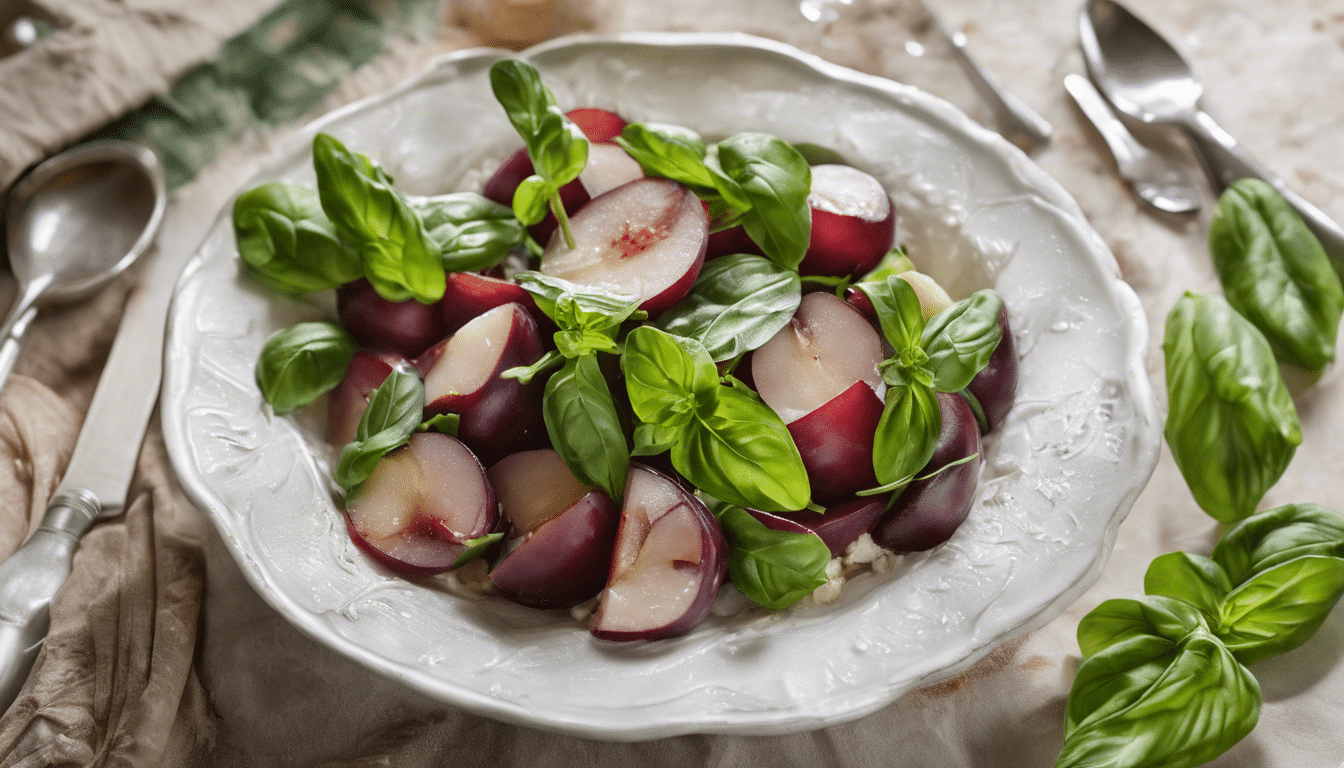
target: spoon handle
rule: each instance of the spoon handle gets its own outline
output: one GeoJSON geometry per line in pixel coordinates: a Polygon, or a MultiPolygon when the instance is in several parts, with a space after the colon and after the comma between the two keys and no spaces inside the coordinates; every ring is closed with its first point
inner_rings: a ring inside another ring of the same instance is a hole
{"type": "Polygon", "coordinates": [[[1282,179],[1252,158],[1236,140],[1203,111],[1197,111],[1191,120],[1183,124],[1192,140],[1205,170],[1216,192],[1220,194],[1232,182],[1242,178],[1258,178],[1275,187],[1298,213],[1320,241],[1338,274],[1344,279],[1344,230],[1321,210],[1289,188],[1282,179]]]}
{"type": "Polygon", "coordinates": [[[21,341],[26,332],[28,327],[37,314],[37,308],[30,306],[9,328],[7,333],[0,342],[0,388],[6,382],[16,363],[20,353],[22,345],[21,341]]]}

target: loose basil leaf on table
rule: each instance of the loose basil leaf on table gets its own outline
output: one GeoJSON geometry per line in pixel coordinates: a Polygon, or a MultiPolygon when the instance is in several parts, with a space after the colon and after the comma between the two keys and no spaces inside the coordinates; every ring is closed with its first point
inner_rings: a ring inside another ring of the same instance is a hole
{"type": "Polygon", "coordinates": [[[928,366],[933,374],[932,388],[940,392],[956,392],[966,388],[972,380],[987,364],[990,357],[1002,339],[1002,330],[997,321],[1003,306],[1002,299],[993,290],[981,289],[937,314],[924,327],[921,344],[928,357],[928,366]]]}
{"type": "Polygon", "coordinates": [[[772,530],[738,505],[720,505],[716,512],[720,526],[729,545],[729,572],[733,585],[755,602],[773,610],[782,610],[794,604],[827,582],[826,568],[831,559],[830,550],[816,534],[772,530]]]}
{"type": "Polygon", "coordinates": [[[646,175],[667,178],[687,186],[703,198],[718,194],[715,173],[706,163],[707,148],[702,138],[696,133],[680,126],[649,123],[630,123],[615,140],[641,167],[646,175]]]}
{"type": "Polygon", "coordinates": [[[720,386],[716,367],[701,344],[642,325],[632,330],[627,336],[621,362],[632,409],[641,422],[673,429],[683,427],[693,419],[699,402],[715,397],[720,386]]]}
{"type": "Polygon", "coordinates": [[[526,145],[535,173],[519,186],[513,202],[514,213],[525,225],[537,224],[544,216],[545,207],[537,203],[544,198],[557,219],[566,243],[573,248],[574,241],[563,206],[559,199],[559,188],[579,177],[588,160],[588,143],[580,128],[563,114],[550,90],[544,86],[535,68],[523,61],[511,59],[497,62],[490,69],[490,80],[493,92],[526,145]]]}
{"type": "Polygon", "coordinates": [[[719,386],[708,403],[701,403],[695,418],[683,429],[682,436],[671,448],[670,458],[674,468],[699,489],[727,503],[768,511],[795,511],[806,507],[810,499],[810,484],[800,454],[787,428],[774,411],[747,392],[731,387],[719,386]]]}
{"type": "Polygon", "coordinates": [[[1212,618],[1204,616],[1194,605],[1171,597],[1149,595],[1138,599],[1118,598],[1104,601],[1085,616],[1080,622],[1076,633],[1083,659],[1089,659],[1109,647],[1135,637],[1156,636],[1175,644],[1197,629],[1208,630],[1212,618]]]}
{"type": "Polygon", "coordinates": [[[1240,584],[1252,576],[1294,559],[1309,555],[1322,555],[1344,558],[1344,515],[1317,504],[1291,504],[1270,509],[1247,518],[1228,531],[1214,547],[1210,558],[1223,567],[1233,584],[1240,584]]]}
{"type": "Polygon", "coordinates": [[[741,215],[741,223],[748,235],[773,262],[786,269],[795,270],[806,254],[811,237],[811,211],[807,201],[811,179],[810,167],[799,152],[782,139],[762,133],[741,133],[717,143],[717,161],[725,176],[736,184],[751,208],[741,215]]]}
{"type": "Polygon", "coordinates": [[[1234,586],[1223,568],[1209,558],[1184,552],[1174,552],[1157,557],[1150,565],[1144,577],[1144,590],[1149,595],[1159,595],[1183,600],[1195,606],[1216,626],[1222,601],[1234,586]]]}
{"type": "Polygon", "coordinates": [[[768,259],[748,254],[735,254],[708,261],[687,296],[659,316],[655,324],[664,331],[701,342],[715,362],[729,360],[760,347],[789,323],[801,302],[801,283],[797,272],[780,268],[768,259]]]}
{"type": "Polygon", "coordinates": [[[316,190],[299,185],[275,182],[259,186],[241,194],[233,204],[232,219],[239,254],[250,273],[270,288],[286,294],[305,294],[334,288],[364,276],[359,255],[343,244],[323,210],[316,190]]]}
{"type": "Polygon", "coordinates": [[[614,400],[595,356],[588,354],[569,359],[548,381],[543,396],[543,417],[553,447],[581,483],[601,488],[613,499],[622,499],[629,461],[629,450],[614,400]]]}
{"type": "Polygon", "coordinates": [[[1169,407],[1165,435],[1173,456],[1197,502],[1209,515],[1228,523],[1251,515],[1266,491],[1279,479],[1303,438],[1295,408],[1265,338],[1221,297],[1186,293],[1168,316],[1164,341],[1169,407]]]}
{"type": "Polygon", "coordinates": [[[1344,559],[1326,556],[1308,555],[1278,565],[1258,573],[1229,593],[1223,601],[1216,631],[1219,637],[1241,663],[1249,665],[1296,648],[1308,640],[1323,623],[1344,592],[1344,559]]]}
{"type": "Polygon", "coordinates": [[[321,205],[342,240],[352,246],[362,261],[364,273],[379,294],[392,302],[413,298],[424,303],[433,303],[443,296],[446,280],[438,246],[430,237],[420,216],[391,184],[391,179],[366,156],[352,152],[336,139],[326,134],[318,134],[313,141],[313,156],[321,205]]]}
{"type": "Polygon", "coordinates": [[[437,244],[444,268],[451,272],[475,271],[495,266],[515,247],[523,243],[528,233],[511,209],[474,193],[455,193],[446,195],[411,200],[412,206],[420,215],[431,239],[437,244]]]}
{"type": "Polygon", "coordinates": [[[1278,359],[1317,372],[1333,359],[1339,325],[1344,306],[1344,291],[1320,242],[1279,192],[1260,179],[1244,179],[1234,182],[1220,197],[1209,231],[1209,247],[1228,302],[1263,333],[1278,359]]]}
{"type": "Polygon", "coordinates": [[[876,430],[873,454],[873,464],[877,480],[884,485],[912,477],[927,464],[932,455],[942,428],[941,412],[936,395],[930,388],[917,382],[902,386],[888,386],[886,401],[876,430]]]}
{"type": "Polygon", "coordinates": [[[1080,665],[1067,702],[1064,746],[1055,768],[1090,768],[1103,765],[1115,768],[1193,768],[1219,756],[1251,731],[1258,720],[1262,693],[1254,678],[1213,635],[1198,628],[1178,642],[1152,635],[1131,636],[1094,654],[1080,665]]]}
{"type": "Polygon", "coordinates": [[[419,373],[406,364],[398,364],[380,386],[370,393],[367,406],[361,418],[353,441],[344,447],[339,456],[334,475],[337,482],[347,490],[351,490],[367,479],[380,459],[390,451],[406,443],[422,422],[425,392],[419,373]]]}
{"type": "Polygon", "coordinates": [[[256,380],[265,399],[278,413],[286,413],[311,402],[338,385],[359,346],[350,335],[336,324],[328,322],[308,322],[297,324],[273,334],[264,344],[255,369],[256,380]]]}

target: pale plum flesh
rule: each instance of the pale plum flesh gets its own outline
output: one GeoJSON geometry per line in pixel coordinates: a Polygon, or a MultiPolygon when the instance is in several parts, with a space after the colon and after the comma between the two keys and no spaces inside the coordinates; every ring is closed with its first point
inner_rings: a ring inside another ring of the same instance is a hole
{"type": "Polygon", "coordinates": [[[870,175],[852,167],[841,165],[820,165],[812,167],[812,182],[808,200],[812,217],[812,231],[807,254],[799,267],[800,274],[837,276],[862,274],[874,268],[891,248],[895,230],[895,206],[879,182],[870,175]]]}
{"type": "Polygon", "coordinates": [[[644,177],[641,166],[618,145],[612,144],[595,143],[590,145],[587,164],[580,174],[579,179],[591,199],[625,184],[644,177]]]}

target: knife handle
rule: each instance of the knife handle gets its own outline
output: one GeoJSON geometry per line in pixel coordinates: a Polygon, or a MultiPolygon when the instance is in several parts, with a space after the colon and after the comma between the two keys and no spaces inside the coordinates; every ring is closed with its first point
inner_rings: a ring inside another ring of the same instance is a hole
{"type": "Polygon", "coordinates": [[[90,493],[77,491],[54,497],[46,510],[41,526],[14,554],[0,565],[0,712],[7,710],[23,687],[48,629],[50,603],[70,573],[73,555],[81,537],[99,514],[100,506],[90,493]]]}

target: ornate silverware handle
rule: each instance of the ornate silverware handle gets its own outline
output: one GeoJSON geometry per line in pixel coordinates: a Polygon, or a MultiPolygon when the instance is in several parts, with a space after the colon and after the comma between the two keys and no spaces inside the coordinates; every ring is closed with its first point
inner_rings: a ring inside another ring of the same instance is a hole
{"type": "Polygon", "coordinates": [[[73,555],[80,539],[100,512],[100,504],[88,492],[63,493],[53,498],[45,513],[41,526],[14,554],[0,565],[0,713],[8,708],[17,696],[28,676],[38,651],[47,634],[51,601],[70,573],[73,555]]]}

